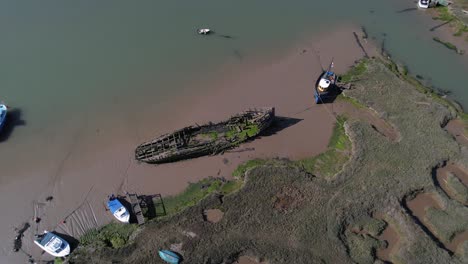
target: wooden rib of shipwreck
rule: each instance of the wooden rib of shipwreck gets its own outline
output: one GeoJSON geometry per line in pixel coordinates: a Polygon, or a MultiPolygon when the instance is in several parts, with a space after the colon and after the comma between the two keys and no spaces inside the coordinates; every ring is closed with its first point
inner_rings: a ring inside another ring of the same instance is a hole
{"type": "Polygon", "coordinates": [[[275,116],[275,111],[274,107],[266,107],[264,108],[250,109],[234,116],[225,121],[213,124],[211,122],[201,126],[190,126],[176,131],[172,133],[163,135],[151,141],[142,144],[137,147],[135,151],[135,156],[136,160],[149,163],[164,163],[193,158],[206,155],[215,155],[234,147],[247,140],[256,136],[270,126],[275,116]]]}

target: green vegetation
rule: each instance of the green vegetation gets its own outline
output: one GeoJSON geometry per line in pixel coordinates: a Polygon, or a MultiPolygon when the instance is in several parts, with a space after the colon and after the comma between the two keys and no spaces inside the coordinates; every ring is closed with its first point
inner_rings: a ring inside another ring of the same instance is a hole
{"type": "Polygon", "coordinates": [[[468,203],[468,189],[460,180],[460,179],[451,173],[449,173],[447,179],[447,186],[450,190],[450,191],[455,197],[458,200],[462,203],[468,203]]]}
{"type": "MultiPolygon", "coordinates": [[[[110,248],[82,248],[72,253],[71,260],[75,263],[154,263],[155,250],[181,244],[186,263],[231,263],[240,253],[261,258],[271,263],[291,263],[292,258],[295,264],[318,263],[376,263],[374,250],[384,244],[375,239],[369,232],[378,234],[381,223],[362,224],[370,234],[356,234],[347,228],[358,220],[376,213],[384,213],[389,223],[393,219],[401,239],[392,256],[392,261],[397,258],[402,263],[459,263],[457,256],[449,254],[426,235],[422,235],[425,230],[416,227],[412,218],[408,216],[401,203],[414,190],[435,187],[427,169],[448,160],[459,160],[461,155],[460,147],[439,125],[452,117],[453,113],[428,96],[422,96],[411,84],[392,72],[381,61],[371,59],[367,64],[367,76],[354,82],[363,89],[350,89],[346,94],[362,102],[372,100],[372,108],[389,118],[401,134],[401,140],[396,143],[380,135],[367,122],[358,120],[346,124],[346,131],[353,139],[353,158],[332,181],[326,181],[318,177],[314,177],[288,162],[274,162],[279,165],[270,166],[270,161],[250,171],[249,178],[240,189],[220,199],[211,194],[191,208],[158,221],[150,221],[128,246],[117,250],[110,248]],[[201,214],[208,208],[222,208],[224,214],[222,223],[214,224],[206,223],[201,214]],[[286,213],[274,207],[279,199],[286,213]],[[425,102],[424,107],[413,102],[425,102]],[[193,231],[194,236],[186,234],[193,231]]],[[[448,215],[460,222],[466,219],[465,209],[448,202],[448,207],[453,207],[448,215]]],[[[340,139],[329,140],[337,145],[343,145],[340,139]]]]}
{"type": "Polygon", "coordinates": [[[400,78],[412,85],[412,88],[414,88],[421,93],[428,95],[435,101],[445,106],[452,111],[462,115],[464,114],[462,109],[461,109],[451,101],[440,96],[432,89],[425,86],[418,80],[410,75],[406,75],[399,71],[398,67],[396,63],[390,60],[386,60],[378,59],[380,61],[392,72],[400,78]]]}
{"type": "Polygon", "coordinates": [[[464,125],[464,131],[463,131],[466,137],[467,136],[468,138],[468,114],[463,112],[459,112],[458,115],[458,116],[463,123],[464,125]]]}
{"type": "Polygon", "coordinates": [[[207,178],[209,179],[204,179],[196,183],[190,183],[188,187],[181,194],[174,196],[170,196],[163,199],[164,204],[167,215],[171,215],[176,213],[188,207],[192,206],[196,204],[205,197],[210,194],[221,189],[222,183],[221,179],[215,178],[207,178]]]}
{"type": "Polygon", "coordinates": [[[342,169],[343,165],[347,162],[350,156],[351,142],[345,132],[344,125],[346,118],[342,116],[338,116],[337,121],[334,127],[332,135],[329,142],[327,151],[324,152],[314,157],[305,159],[298,161],[298,165],[305,169],[309,173],[327,178],[331,178],[342,169]]]}
{"type": "Polygon", "coordinates": [[[387,224],[385,221],[367,216],[362,219],[354,224],[352,228],[354,230],[362,230],[372,236],[375,237],[379,236],[384,230],[386,228],[387,224]]]}
{"type": "Polygon", "coordinates": [[[243,178],[244,175],[246,171],[254,167],[260,166],[265,164],[267,162],[266,160],[258,159],[253,159],[241,164],[234,170],[232,174],[234,177],[243,178]]]}
{"type": "Polygon", "coordinates": [[[337,97],[338,100],[345,101],[350,103],[357,108],[362,109],[368,108],[366,106],[354,98],[350,97],[347,96],[342,93],[337,97]]]}
{"type": "Polygon", "coordinates": [[[436,235],[438,237],[445,243],[449,243],[457,234],[462,232],[468,229],[468,224],[466,216],[457,211],[445,211],[431,207],[426,210],[426,216],[425,216],[427,220],[433,228],[436,235]]]}
{"type": "Polygon", "coordinates": [[[367,61],[369,60],[363,59],[360,62],[354,66],[345,74],[341,76],[339,80],[344,83],[348,83],[354,81],[363,74],[364,74],[367,68],[367,61]]]}
{"type": "Polygon", "coordinates": [[[232,180],[227,182],[221,186],[221,193],[225,195],[232,193],[236,191],[242,187],[243,181],[239,179],[235,180],[232,180]]]}
{"type": "Polygon", "coordinates": [[[89,246],[87,245],[102,247],[109,247],[117,249],[123,247],[128,241],[130,236],[138,227],[134,224],[127,224],[111,223],[106,225],[99,229],[92,229],[85,233],[80,239],[80,244],[84,246],[89,246]]]}
{"type": "Polygon", "coordinates": [[[235,139],[239,141],[242,141],[254,136],[258,134],[259,132],[259,130],[258,125],[254,124],[249,124],[242,128],[240,132],[236,130],[231,130],[225,133],[226,138],[231,139],[235,139]]]}
{"type": "Polygon", "coordinates": [[[64,262],[62,258],[58,257],[55,258],[53,263],[56,264],[62,264],[64,262]]]}
{"type": "Polygon", "coordinates": [[[203,133],[199,134],[200,136],[212,139],[213,140],[214,140],[218,139],[219,135],[220,134],[216,131],[209,131],[211,132],[203,133]]]}
{"type": "Polygon", "coordinates": [[[449,42],[442,41],[442,40],[436,37],[433,37],[433,40],[443,45],[449,49],[453,50],[458,54],[463,54],[463,51],[459,50],[455,45],[449,42]]]}
{"type": "Polygon", "coordinates": [[[438,14],[438,16],[436,17],[434,17],[434,19],[443,21],[448,22],[458,19],[449,11],[448,7],[442,6],[437,6],[435,10],[437,10],[438,14]]]}
{"type": "Polygon", "coordinates": [[[468,32],[468,26],[451,12],[448,7],[443,6],[439,6],[435,9],[438,14],[438,16],[433,18],[442,21],[449,22],[452,27],[453,27],[455,32],[453,35],[456,36],[461,36],[464,32],[468,32]]]}
{"type": "Polygon", "coordinates": [[[349,249],[351,258],[357,263],[367,263],[372,264],[375,260],[375,252],[377,248],[384,247],[386,243],[375,238],[369,235],[361,234],[356,234],[350,231],[346,231],[346,239],[347,245],[349,249]]]}

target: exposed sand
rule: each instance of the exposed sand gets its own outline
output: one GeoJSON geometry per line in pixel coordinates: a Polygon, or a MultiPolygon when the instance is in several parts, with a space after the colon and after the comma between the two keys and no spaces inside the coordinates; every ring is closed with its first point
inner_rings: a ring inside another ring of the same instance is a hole
{"type": "MultiPolygon", "coordinates": [[[[256,61],[243,65],[226,65],[226,75],[202,80],[196,86],[208,86],[201,93],[193,94],[189,91],[169,104],[164,109],[149,105],[132,107],[130,111],[120,110],[125,101],[116,100],[114,108],[97,108],[73,117],[65,124],[58,124],[66,133],[57,134],[52,127],[38,133],[47,135],[48,142],[30,142],[25,156],[29,160],[19,161],[13,157],[2,161],[2,169],[6,166],[4,172],[17,176],[0,185],[1,207],[9,212],[3,214],[0,229],[2,253],[0,263],[25,263],[26,256],[19,253],[11,253],[12,245],[15,234],[14,228],[33,218],[36,201],[40,202],[36,212],[42,219],[37,228],[34,224],[26,233],[23,242],[23,249],[39,260],[41,256],[39,249],[31,243],[34,232],[48,229],[77,237],[87,229],[109,222],[113,218],[103,209],[108,193],[122,194],[126,191],[144,194],[160,194],[166,196],[180,192],[191,182],[195,182],[208,176],[217,176],[229,178],[235,167],[242,162],[252,158],[287,157],[294,159],[315,155],[325,151],[335,119],[330,113],[331,105],[314,105],[312,88],[321,70],[317,54],[326,68],[333,56],[337,73],[343,72],[364,54],[355,43],[352,31],[360,31],[355,27],[345,26],[323,36],[318,36],[299,43],[288,52],[270,60],[276,63],[266,64],[256,61]],[[230,115],[253,106],[275,106],[277,115],[286,118],[290,122],[281,122],[274,132],[218,156],[206,157],[170,164],[160,165],[137,164],[132,157],[136,145],[159,135],[184,126],[225,119],[230,115]],[[45,202],[46,196],[53,196],[53,201],[45,202]]],[[[45,253],[41,259],[52,259],[45,253]]],[[[370,44],[364,43],[365,47],[370,48],[370,44]]]]}
{"type": "Polygon", "coordinates": [[[223,217],[224,213],[221,210],[217,209],[208,209],[207,211],[206,209],[204,213],[206,217],[206,220],[212,223],[216,223],[220,221],[223,217]]]}

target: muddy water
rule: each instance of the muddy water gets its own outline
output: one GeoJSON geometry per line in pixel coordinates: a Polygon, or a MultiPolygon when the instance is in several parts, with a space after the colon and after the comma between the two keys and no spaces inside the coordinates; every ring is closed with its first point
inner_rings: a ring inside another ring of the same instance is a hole
{"type": "Polygon", "coordinates": [[[388,224],[386,228],[383,232],[378,238],[387,242],[388,244],[386,248],[381,248],[377,250],[376,254],[379,259],[386,261],[390,261],[391,259],[391,255],[398,246],[399,238],[399,236],[396,230],[389,224],[388,224]]]}
{"type": "Polygon", "coordinates": [[[216,223],[222,220],[224,214],[221,210],[217,209],[208,209],[207,211],[206,209],[204,213],[206,217],[206,220],[213,223],[216,223]]]}
{"type": "Polygon", "coordinates": [[[468,174],[461,169],[461,168],[456,165],[452,163],[450,163],[445,166],[437,169],[436,174],[437,181],[440,185],[446,194],[451,198],[457,200],[450,187],[448,187],[447,182],[449,173],[451,173],[456,177],[466,186],[468,186],[468,174]]]}

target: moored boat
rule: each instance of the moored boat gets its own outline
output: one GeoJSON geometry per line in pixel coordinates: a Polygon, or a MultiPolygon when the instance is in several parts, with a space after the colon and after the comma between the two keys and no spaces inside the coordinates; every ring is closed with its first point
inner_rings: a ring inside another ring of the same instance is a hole
{"type": "Polygon", "coordinates": [[[207,28],[200,28],[202,29],[198,29],[197,32],[199,34],[203,35],[207,35],[212,33],[211,29],[207,28]]]}
{"type": "Polygon", "coordinates": [[[122,203],[113,195],[111,195],[108,200],[107,205],[109,209],[115,218],[121,222],[125,223],[129,223],[130,217],[130,215],[128,211],[122,203]]]}
{"type": "Polygon", "coordinates": [[[163,135],[151,141],[142,144],[137,147],[135,151],[135,156],[136,160],[150,163],[163,163],[198,157],[205,155],[214,155],[236,146],[243,142],[256,136],[270,126],[275,116],[275,112],[273,107],[265,107],[267,108],[251,109],[234,116],[225,121],[214,124],[212,123],[200,126],[190,126],[176,131],[172,133],[163,135]]]}
{"type": "Polygon", "coordinates": [[[51,255],[55,257],[62,257],[66,256],[70,254],[70,248],[69,243],[62,238],[56,234],[52,233],[53,232],[44,231],[44,234],[38,236],[38,238],[34,240],[34,243],[40,247],[42,249],[51,255]]]}
{"type": "Polygon", "coordinates": [[[162,259],[166,262],[172,264],[178,264],[181,260],[179,256],[179,255],[172,251],[168,250],[161,250],[158,252],[161,259],[162,259]]]}
{"type": "Polygon", "coordinates": [[[429,8],[430,2],[430,0],[418,0],[418,6],[419,8],[423,8],[425,9],[429,8]]]}
{"type": "Polygon", "coordinates": [[[7,106],[4,104],[0,104],[0,133],[3,128],[6,122],[7,110],[8,112],[7,106]]]}
{"type": "Polygon", "coordinates": [[[333,71],[333,65],[334,67],[333,60],[332,61],[328,69],[322,73],[316,82],[315,87],[314,95],[315,101],[316,104],[323,103],[327,98],[327,97],[331,96],[334,91],[333,90],[335,87],[336,80],[337,76],[336,75],[333,71]]]}

